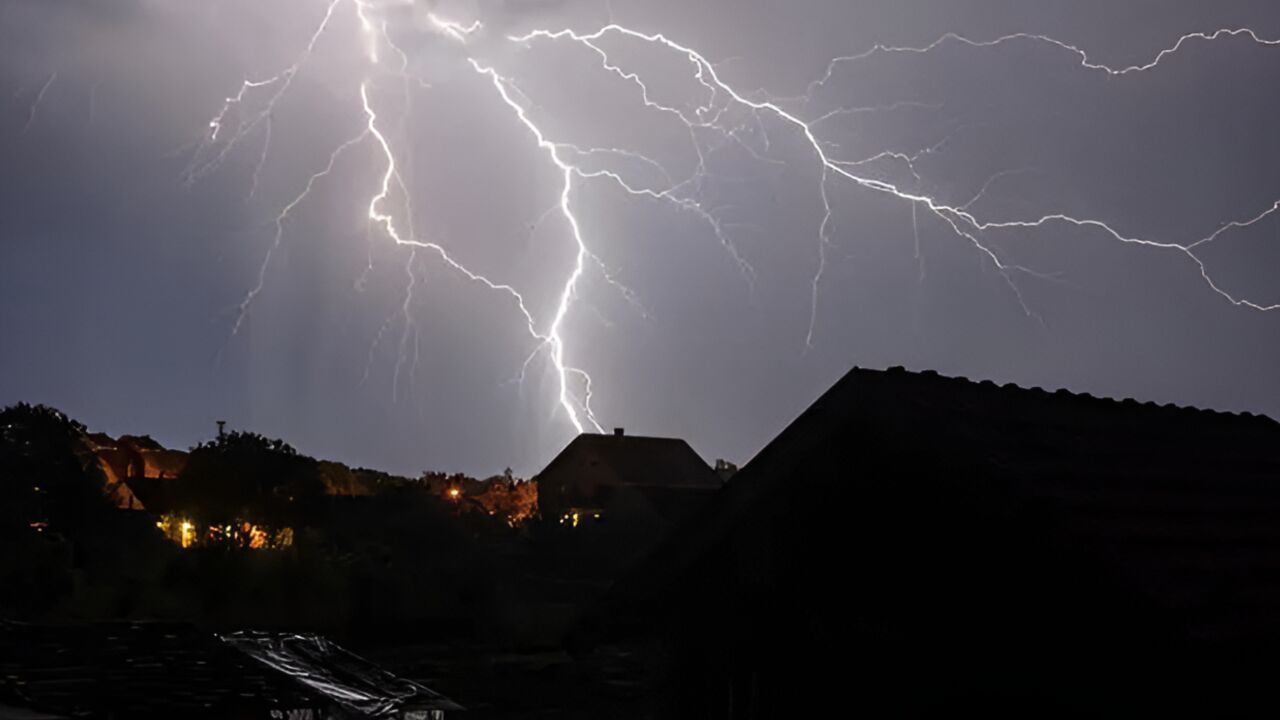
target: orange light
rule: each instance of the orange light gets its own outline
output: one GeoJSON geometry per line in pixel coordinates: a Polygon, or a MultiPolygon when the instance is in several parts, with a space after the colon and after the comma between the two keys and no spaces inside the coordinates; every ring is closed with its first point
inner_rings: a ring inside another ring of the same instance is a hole
{"type": "Polygon", "coordinates": [[[449,488],[448,494],[451,499],[456,500],[460,497],[460,490],[457,488],[449,488]]]}

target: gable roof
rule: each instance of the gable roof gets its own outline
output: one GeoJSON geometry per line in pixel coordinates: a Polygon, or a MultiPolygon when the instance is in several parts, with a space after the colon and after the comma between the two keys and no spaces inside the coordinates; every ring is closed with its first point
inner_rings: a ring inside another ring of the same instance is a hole
{"type": "Polygon", "coordinates": [[[877,472],[892,472],[893,482],[908,484],[924,503],[943,488],[957,486],[977,497],[980,506],[1044,510],[1052,522],[1039,529],[1063,539],[1063,545],[1086,553],[1132,590],[1174,613],[1189,633],[1197,637],[1238,638],[1280,632],[1280,423],[1263,416],[1224,413],[981,382],[902,370],[874,371],[855,368],[803,413],[736,475],[706,511],[678,530],[637,571],[616,588],[612,599],[643,609],[698,563],[715,562],[732,537],[750,536],[760,514],[802,512],[807,494],[825,483],[878,482],[877,472]],[[876,460],[861,466],[862,455],[876,460]]]}
{"type": "Polygon", "coordinates": [[[624,485],[699,488],[718,488],[723,484],[712,468],[706,464],[687,442],[681,439],[638,436],[583,433],[574,438],[548,465],[535,479],[544,479],[558,472],[573,472],[574,461],[586,458],[604,464],[624,485]]]}

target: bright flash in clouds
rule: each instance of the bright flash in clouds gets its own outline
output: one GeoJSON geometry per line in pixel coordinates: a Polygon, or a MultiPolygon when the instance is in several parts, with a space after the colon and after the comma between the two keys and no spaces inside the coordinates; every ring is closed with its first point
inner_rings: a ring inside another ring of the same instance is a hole
{"type": "MultiPolygon", "coordinates": [[[[416,276],[413,264],[426,257],[482,290],[502,296],[523,328],[530,349],[522,368],[542,358],[557,378],[554,405],[561,420],[577,431],[601,429],[592,395],[608,396],[608,388],[594,388],[590,374],[593,350],[571,337],[571,320],[583,301],[584,279],[592,274],[639,309],[644,301],[619,282],[595,251],[598,240],[581,219],[585,185],[603,183],[662,212],[686,214],[706,226],[749,284],[761,273],[739,249],[731,226],[701,194],[708,179],[705,138],[712,137],[745,149],[758,162],[791,164],[813,169],[812,192],[818,208],[810,223],[815,257],[808,289],[809,313],[805,344],[812,347],[817,334],[840,189],[887,197],[911,211],[907,225],[918,241],[920,224],[935,222],[997,272],[1005,293],[1029,317],[1038,317],[1023,288],[1048,276],[1011,260],[991,241],[994,233],[1035,232],[1049,226],[1071,227],[1149,252],[1176,255],[1192,269],[1201,289],[1247,312],[1270,312],[1280,306],[1242,296],[1212,276],[1198,252],[1231,231],[1255,225],[1280,211],[1280,200],[1248,216],[1223,223],[1213,234],[1185,243],[1136,236],[1106,220],[1056,211],[1025,217],[986,216],[977,208],[992,183],[1025,170],[1006,170],[988,179],[976,195],[951,203],[923,190],[917,162],[936,147],[912,154],[890,149],[850,157],[823,134],[831,118],[882,109],[861,107],[856,98],[827,113],[810,112],[812,98],[849,67],[877,55],[926,54],[954,44],[976,51],[1017,42],[1044,45],[1084,72],[1134,77],[1159,71],[1163,62],[1191,45],[1231,39],[1269,47],[1280,43],[1246,28],[1194,32],[1177,38],[1148,60],[1128,66],[1107,66],[1076,45],[1044,35],[1020,33],[982,40],[949,34],[918,48],[878,45],[863,53],[836,58],[798,96],[771,97],[733,85],[699,49],[668,30],[639,29],[616,23],[588,29],[547,27],[505,35],[475,19],[403,12],[404,3],[381,3],[374,0],[327,0],[317,4],[311,33],[288,67],[243,80],[211,115],[206,135],[186,173],[192,184],[218,170],[231,153],[262,128],[266,138],[255,165],[254,190],[261,167],[269,161],[272,114],[314,58],[321,40],[352,44],[364,59],[351,93],[332,96],[357,98],[353,107],[339,109],[364,119],[358,133],[323,153],[305,183],[277,213],[256,281],[239,304],[236,331],[259,298],[277,248],[318,184],[327,182],[360,199],[375,236],[402,248],[409,280],[402,308],[405,332],[395,378],[398,382],[408,348],[416,276]],[[397,43],[407,37],[450,44],[465,61],[457,67],[488,92],[492,102],[479,102],[467,112],[494,114],[531,147],[557,178],[555,206],[549,210],[569,255],[568,263],[543,280],[555,291],[551,310],[537,312],[525,296],[531,290],[463,263],[437,239],[420,236],[413,225],[414,205],[423,213],[431,213],[431,197],[422,197],[402,172],[403,158],[386,123],[405,121],[402,106],[382,102],[406,80],[415,80],[413,54],[397,43]],[[598,146],[563,135],[559,124],[519,88],[514,73],[539,66],[547,46],[574,48],[632,99],[635,112],[673,119],[687,132],[694,170],[683,177],[638,149],[598,146]],[[613,40],[634,43],[680,61],[701,98],[693,105],[660,100],[644,62],[625,62],[609,49],[613,40]],[[376,180],[366,187],[345,177],[342,170],[359,162],[378,168],[376,180]],[[892,181],[872,168],[883,161],[899,163],[916,182],[892,181]],[[762,148],[742,141],[743,127],[757,128],[766,142],[762,148]],[[795,141],[779,151],[767,141],[785,134],[795,141]]],[[[894,108],[924,104],[899,102],[894,108]]]]}

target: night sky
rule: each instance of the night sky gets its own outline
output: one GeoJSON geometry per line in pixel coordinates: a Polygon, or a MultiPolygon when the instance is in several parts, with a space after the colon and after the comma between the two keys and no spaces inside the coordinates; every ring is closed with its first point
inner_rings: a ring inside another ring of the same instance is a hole
{"type": "MultiPolygon", "coordinates": [[[[1280,48],[1243,35],[1186,40],[1175,53],[1158,56],[1187,33],[1249,27],[1262,39],[1280,38],[1280,8],[1273,2],[1137,0],[653,0],[420,3],[366,1],[377,33],[363,33],[353,0],[344,0],[272,111],[211,167],[210,121],[246,79],[266,79],[298,60],[331,0],[0,0],[0,405],[22,400],[54,405],[99,431],[150,435],[181,448],[213,436],[216,421],[286,439],[307,454],[393,471],[535,472],[573,436],[550,350],[531,335],[511,293],[470,280],[426,249],[397,246],[368,214],[388,167],[360,102],[362,81],[404,182],[380,207],[423,241],[437,243],[467,268],[521,294],[539,332],[548,332],[576,254],[569,224],[559,209],[562,173],[471,59],[502,74],[514,100],[551,142],[626,151],[581,155],[569,203],[590,253],[560,329],[566,362],[591,374],[593,410],[602,427],[688,439],[704,458],[744,462],[851,366],[935,369],[947,375],[1280,416],[1280,314],[1235,304],[1213,289],[1183,250],[1118,240],[1099,226],[1060,222],[961,234],[921,203],[832,176],[825,183],[832,212],[823,245],[822,164],[799,126],[719,96],[693,131],[676,114],[646,107],[638,84],[608,71],[591,48],[570,40],[517,43],[506,39],[538,28],[589,33],[612,21],[698,50],[732,89],[802,118],[831,159],[851,162],[893,152],[849,171],[988,222],[1033,221],[1054,213],[1103,223],[1130,240],[1189,246],[1225,225],[1257,218],[1280,200],[1280,48]],[[836,66],[828,82],[814,87],[832,59],[886,46],[926,47],[950,31],[980,43],[1018,32],[1051,36],[1114,69],[1161,60],[1151,69],[1116,76],[1047,41],[1023,38],[983,47],[947,40],[928,52],[881,52],[836,66]],[[282,235],[247,311],[280,214],[344,142],[357,138],[281,224],[282,235]],[[485,25],[459,41],[430,18],[485,25]],[[630,194],[604,171],[640,188],[680,190],[662,199],[630,194]],[[810,339],[814,278],[825,253],[810,339]]],[[[1222,292],[1261,307],[1280,303],[1280,211],[1194,249],[1222,292]]],[[[708,97],[685,54],[616,35],[600,41],[612,63],[644,81],[651,102],[695,114],[708,97]]],[[[227,117],[232,125],[261,112],[277,85],[252,89],[227,117]]],[[[582,398],[581,377],[570,374],[571,404],[582,398]]]]}

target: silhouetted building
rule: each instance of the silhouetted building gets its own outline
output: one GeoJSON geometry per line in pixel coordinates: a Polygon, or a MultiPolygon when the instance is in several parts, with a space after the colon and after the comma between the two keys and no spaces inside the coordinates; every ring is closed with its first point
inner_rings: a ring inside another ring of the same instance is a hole
{"type": "Polygon", "coordinates": [[[539,511],[544,520],[574,526],[603,522],[640,528],[666,525],[700,505],[723,485],[719,477],[684,440],[627,435],[620,428],[612,434],[580,434],[536,476],[539,511]]]}
{"type": "Polygon", "coordinates": [[[176,479],[186,465],[188,453],[181,451],[167,449],[148,436],[122,436],[117,440],[103,433],[89,433],[82,438],[83,452],[90,456],[102,472],[105,482],[104,491],[115,506],[121,509],[159,511],[159,506],[153,506],[153,502],[160,499],[167,481],[176,479]]]}
{"type": "Polygon", "coordinates": [[[0,707],[15,717],[188,718],[219,720],[248,718],[306,720],[393,718],[397,720],[439,720],[459,706],[425,687],[393,675],[316,636],[233,635],[221,637],[178,623],[105,623],[55,626],[0,623],[0,707]]]}
{"type": "Polygon", "coordinates": [[[978,711],[985,716],[1232,716],[1280,706],[1273,688],[1280,665],[1280,425],[1271,419],[972,382],[897,369],[881,372],[854,369],[808,409],[734,477],[704,511],[676,531],[615,590],[607,606],[613,631],[658,632],[675,648],[667,715],[702,718],[820,717],[831,713],[902,717],[978,711]]]}
{"type": "Polygon", "coordinates": [[[723,482],[728,482],[737,473],[739,469],[737,465],[725,459],[717,459],[715,465],[715,472],[723,482]]]}

